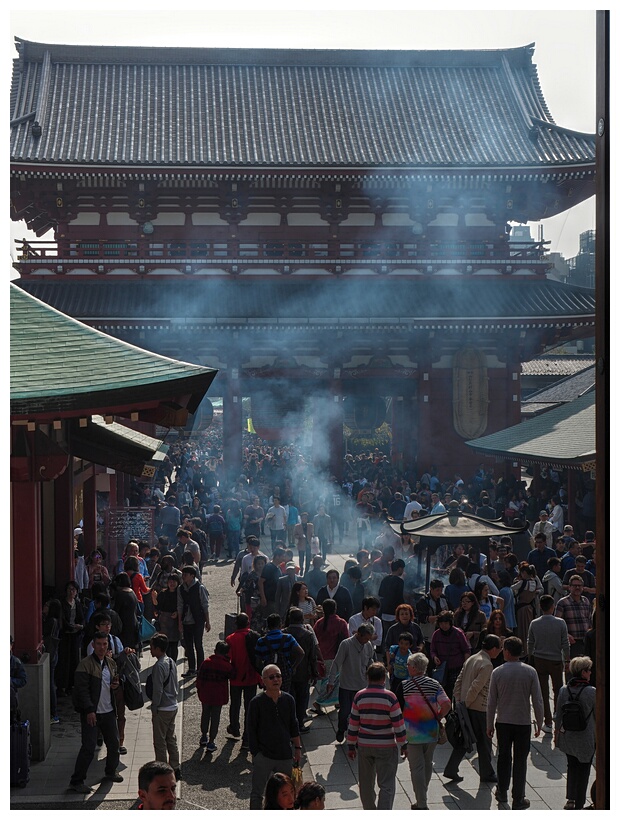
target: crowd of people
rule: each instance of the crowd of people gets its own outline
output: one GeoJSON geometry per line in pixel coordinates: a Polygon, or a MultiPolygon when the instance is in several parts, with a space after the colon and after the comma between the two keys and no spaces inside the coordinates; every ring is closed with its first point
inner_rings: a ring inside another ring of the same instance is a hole
{"type": "Polygon", "coordinates": [[[71,694],[82,721],[82,743],[69,788],[89,793],[85,780],[97,743],[107,747],[106,778],[123,779],[116,769],[124,747],[126,667],[138,663],[145,642],[156,660],[152,677],[154,762],[139,786],[144,808],[174,808],[174,783],[183,776],[175,732],[178,693],[177,662],[182,645],[187,663],[184,678],[195,678],[202,711],[200,747],[216,752],[222,709],[229,704],[227,732],[253,757],[250,808],[323,808],[326,795],[318,783],[299,784],[301,742],[313,714],[338,708],[337,743],[346,743],[349,758],[358,760],[361,801],[365,809],[392,808],[399,757],[407,757],[417,809],[425,809],[435,747],[456,715],[459,727],[444,777],[459,782],[458,766],[472,742],[477,748],[480,780],[497,784],[497,802],[506,803],[511,782],[513,810],[529,807],[525,792],[532,709],[536,734],[549,733],[568,759],[567,808],[584,808],[594,745],[594,730],[596,546],[594,533],[566,523],[566,487],[552,470],[537,490],[514,479],[497,480],[481,466],[467,483],[459,475],[442,482],[434,469],[417,476],[399,473],[381,452],[345,457],[344,481],[319,476],[295,447],[270,447],[252,440],[245,441],[243,472],[235,482],[226,482],[216,439],[173,444],[158,484],[134,487],[133,503],[155,506],[157,542],[130,541],[117,561],[100,549],[84,556],[79,527],[75,535],[76,574],[59,597],[45,603],[43,632],[52,664],[50,703],[55,723],[57,698],[71,694]],[[390,524],[444,512],[453,501],[464,511],[529,529],[480,545],[443,545],[433,555],[430,585],[426,588],[425,557],[416,537],[397,534],[390,524]],[[209,596],[201,572],[209,562],[228,563],[238,616],[205,658],[205,633],[210,633],[209,596]],[[346,537],[359,548],[340,573],[328,561],[334,545],[346,537]],[[567,715],[575,701],[585,714],[582,729],[567,715]],[[497,732],[498,762],[493,764],[491,738],[497,732]]]}

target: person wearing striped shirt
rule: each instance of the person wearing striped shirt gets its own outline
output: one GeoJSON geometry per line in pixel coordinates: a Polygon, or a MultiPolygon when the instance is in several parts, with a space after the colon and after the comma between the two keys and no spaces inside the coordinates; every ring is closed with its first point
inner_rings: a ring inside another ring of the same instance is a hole
{"type": "Polygon", "coordinates": [[[368,686],[355,694],[349,719],[347,736],[348,756],[351,760],[358,758],[358,779],[363,810],[392,809],[395,795],[396,779],[400,751],[403,757],[407,757],[407,741],[403,717],[397,697],[390,691],[385,689],[386,669],[382,663],[376,662],[369,666],[367,672],[368,686]],[[378,801],[375,792],[375,780],[379,788],[378,801]]]}

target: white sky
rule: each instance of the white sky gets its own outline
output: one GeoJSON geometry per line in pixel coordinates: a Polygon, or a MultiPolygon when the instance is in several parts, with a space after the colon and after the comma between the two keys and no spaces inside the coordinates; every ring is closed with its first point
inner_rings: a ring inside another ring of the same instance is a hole
{"type": "MultiPolygon", "coordinates": [[[[15,55],[11,40],[15,36],[41,42],[142,46],[340,48],[397,49],[478,48],[491,49],[517,47],[535,42],[534,61],[538,68],[541,87],[551,113],[558,125],[590,133],[595,132],[595,10],[486,11],[482,3],[477,11],[441,9],[436,11],[418,10],[411,3],[385,11],[367,9],[359,2],[352,11],[344,4],[329,4],[313,2],[309,10],[279,10],[275,2],[259,11],[256,6],[235,5],[235,12],[223,11],[214,4],[201,4],[201,10],[192,10],[190,3],[177,10],[153,1],[136,10],[114,1],[106,4],[107,11],[85,11],[85,4],[64,3],[61,10],[50,10],[48,5],[34,3],[28,11],[10,9],[10,36],[5,75],[10,78],[10,61],[15,55]]],[[[580,232],[594,227],[594,197],[573,209],[544,222],[544,238],[551,241],[551,249],[570,257],[577,253],[580,232]]],[[[12,226],[12,236],[25,236],[23,223],[12,226]]],[[[532,236],[537,237],[537,225],[532,225],[532,236]]]]}

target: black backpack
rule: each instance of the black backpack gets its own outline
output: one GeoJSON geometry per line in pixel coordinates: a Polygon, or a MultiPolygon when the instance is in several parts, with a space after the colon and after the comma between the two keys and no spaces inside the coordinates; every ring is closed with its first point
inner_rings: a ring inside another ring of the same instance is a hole
{"type": "Polygon", "coordinates": [[[288,654],[284,651],[285,641],[284,637],[278,646],[274,648],[269,644],[270,650],[266,658],[261,657],[257,657],[257,664],[261,668],[257,670],[260,672],[267,666],[272,664],[278,666],[282,675],[282,690],[287,691],[290,686],[292,678],[292,668],[288,654]]]}
{"type": "Polygon", "coordinates": [[[566,731],[580,732],[585,730],[589,719],[593,710],[586,716],[584,707],[580,700],[580,696],[582,692],[582,688],[580,688],[575,696],[568,688],[568,696],[569,700],[562,705],[562,728],[566,731]]]}
{"type": "Polygon", "coordinates": [[[124,654],[119,658],[120,666],[119,673],[122,681],[123,693],[125,704],[128,710],[133,711],[141,708],[144,704],[144,699],[140,677],[140,670],[138,660],[136,654],[124,654]]]}

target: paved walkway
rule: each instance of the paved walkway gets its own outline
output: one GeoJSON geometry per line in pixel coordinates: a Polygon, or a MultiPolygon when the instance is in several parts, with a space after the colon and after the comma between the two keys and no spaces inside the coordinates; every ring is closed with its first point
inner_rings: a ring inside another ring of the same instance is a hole
{"type": "MultiPolygon", "coordinates": [[[[126,739],[127,755],[121,757],[119,769],[125,779],[121,784],[103,784],[105,747],[98,752],[85,781],[96,790],[87,797],[66,792],[80,744],[80,723],[68,697],[58,700],[61,723],[52,727],[52,745],[45,761],[32,764],[30,782],[25,789],[11,788],[11,809],[31,809],[78,808],[80,804],[89,809],[129,809],[137,797],[137,773],[142,764],[154,758],[149,708],[127,713],[126,739]]],[[[193,681],[181,683],[181,701],[177,725],[177,734],[182,752],[182,769],[190,775],[179,786],[179,809],[233,809],[249,805],[250,757],[236,748],[238,743],[226,738],[223,730],[227,724],[227,712],[223,711],[217,752],[208,756],[197,748],[199,709],[193,681]],[[187,724],[183,728],[184,711],[187,724]]],[[[357,779],[357,763],[348,760],[345,745],[335,744],[336,710],[312,718],[310,733],[302,736],[305,753],[304,779],[315,779],[326,788],[326,809],[361,809],[357,779]]],[[[429,790],[430,809],[471,810],[508,809],[508,805],[497,805],[489,784],[480,784],[476,769],[477,759],[475,754],[463,760],[459,771],[465,780],[455,785],[444,780],[441,774],[452,748],[448,744],[437,748],[434,759],[434,771],[429,790]]],[[[531,802],[531,809],[562,810],[565,800],[566,756],[553,748],[549,734],[537,739],[533,738],[529,763],[527,796],[531,802]]],[[[204,642],[209,654],[220,637],[215,626],[222,623],[233,599],[229,582],[231,564],[220,564],[206,569],[205,581],[212,594],[211,620],[214,628],[204,642]]],[[[394,810],[409,810],[414,800],[407,762],[400,761],[394,810]]],[[[346,541],[330,559],[331,564],[341,571],[355,544],[346,541]]],[[[153,661],[147,649],[142,658],[142,678],[144,682],[153,661]]],[[[179,659],[179,676],[186,667],[179,659]]]]}
{"type": "MultiPolygon", "coordinates": [[[[95,758],[89,769],[86,782],[95,791],[87,796],[66,792],[81,743],[80,720],[72,705],[70,696],[58,699],[58,713],[60,723],[51,727],[52,738],[51,747],[45,760],[31,765],[30,783],[24,788],[11,788],[11,804],[26,808],[33,804],[46,804],[53,809],[59,804],[97,804],[103,801],[134,801],[137,797],[137,775],[141,766],[154,758],[152,736],[151,713],[147,707],[132,712],[126,711],[125,745],[129,753],[121,756],[118,770],[125,779],[122,783],[100,783],[104,774],[105,746],[97,750],[95,758]]],[[[154,660],[147,649],[143,653],[141,661],[141,678],[144,683],[154,660]]],[[[182,743],[182,722],[183,705],[181,701],[176,725],[179,748],[182,743]]],[[[179,675],[182,671],[182,663],[179,667],[179,675]]]]}

